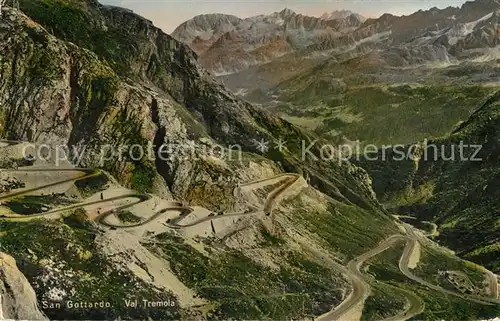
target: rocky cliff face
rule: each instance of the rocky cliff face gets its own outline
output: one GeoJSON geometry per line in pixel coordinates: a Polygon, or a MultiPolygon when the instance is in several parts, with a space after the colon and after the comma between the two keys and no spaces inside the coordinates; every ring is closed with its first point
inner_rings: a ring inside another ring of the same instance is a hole
{"type": "Polygon", "coordinates": [[[456,43],[453,49],[456,53],[458,55],[471,50],[479,50],[487,48],[494,48],[500,45],[500,11],[497,10],[481,18],[473,23],[473,28],[470,28],[470,24],[466,25],[466,31],[462,33],[462,36],[457,38],[456,40],[452,38],[456,43]]]}
{"type": "MultiPolygon", "coordinates": [[[[192,51],[152,26],[150,22],[126,10],[101,6],[92,3],[81,12],[77,1],[62,12],[54,11],[42,4],[27,2],[21,4],[39,23],[17,12],[6,10],[0,24],[2,77],[0,81],[3,130],[5,136],[53,144],[66,144],[72,146],[88,146],[82,165],[98,165],[102,145],[110,144],[114,146],[138,144],[153,152],[150,142],[158,145],[171,143],[186,146],[192,143],[196,150],[202,150],[204,137],[211,144],[244,142],[249,149],[256,148],[244,137],[270,134],[265,129],[259,128],[252,116],[253,107],[237,100],[199,66],[192,51]],[[51,25],[55,20],[46,16],[59,14],[67,19],[74,17],[76,11],[87,14],[89,20],[80,26],[81,34],[75,33],[66,26],[51,25]],[[111,46],[98,46],[99,37],[110,37],[111,46]],[[131,39],[123,39],[123,33],[117,34],[124,25],[131,39]],[[54,36],[48,30],[60,37],[66,37],[72,44],[54,36]]],[[[140,189],[147,188],[142,181],[155,178],[159,192],[168,193],[168,188],[179,191],[179,197],[189,187],[184,178],[194,167],[206,167],[201,164],[187,163],[175,157],[169,163],[156,164],[156,158],[131,161],[129,155],[121,159],[108,162],[103,165],[130,186],[140,189]],[[155,168],[162,173],[164,183],[155,168]]],[[[199,178],[191,177],[194,181],[207,179],[208,172],[199,169],[199,178]]]]}
{"type": "Polygon", "coordinates": [[[49,320],[38,308],[37,300],[33,289],[27,280],[17,267],[14,259],[9,255],[0,252],[0,295],[1,299],[0,304],[0,318],[3,320],[7,320],[11,319],[16,320],[49,320]]]}

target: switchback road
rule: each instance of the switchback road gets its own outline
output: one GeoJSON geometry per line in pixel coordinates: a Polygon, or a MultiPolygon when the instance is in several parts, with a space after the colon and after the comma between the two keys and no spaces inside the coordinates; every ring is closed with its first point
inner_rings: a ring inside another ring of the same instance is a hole
{"type": "MultiPolygon", "coordinates": [[[[399,242],[406,242],[405,247],[398,264],[401,272],[408,278],[426,287],[442,293],[455,296],[473,302],[486,305],[500,304],[500,300],[496,298],[483,297],[463,294],[445,289],[441,287],[430,283],[412,273],[408,266],[413,252],[418,241],[418,238],[411,227],[405,225],[406,235],[399,234],[393,235],[382,242],[376,247],[350,261],[347,266],[353,290],[348,298],[333,310],[321,316],[318,320],[340,320],[359,304],[360,304],[367,298],[370,293],[370,288],[368,279],[361,273],[361,268],[366,261],[375,256],[391,248],[399,242]]],[[[386,319],[386,321],[407,320],[423,312],[424,308],[424,304],[423,300],[414,294],[403,289],[399,289],[404,292],[409,303],[409,308],[395,316],[386,319]]]]}
{"type": "MultiPolygon", "coordinates": [[[[115,197],[97,201],[87,202],[76,204],[46,212],[32,215],[4,217],[2,220],[21,221],[28,221],[41,218],[60,218],[63,213],[73,210],[93,205],[103,204],[124,199],[136,198],[137,201],[116,208],[102,213],[94,219],[99,224],[111,228],[129,229],[143,226],[152,222],[168,212],[178,212],[179,216],[169,222],[167,226],[174,229],[181,229],[195,226],[211,220],[221,219],[227,217],[236,217],[248,215],[253,215],[260,212],[270,215],[277,199],[302,176],[295,174],[281,174],[274,177],[245,183],[235,189],[239,189],[259,184],[265,184],[265,182],[280,179],[284,180],[274,190],[270,192],[262,208],[260,209],[254,208],[249,211],[233,213],[229,213],[221,215],[204,217],[194,222],[184,225],[179,224],[186,216],[193,212],[192,208],[179,203],[171,202],[175,205],[161,209],[150,217],[136,224],[122,224],[118,225],[109,223],[105,220],[110,216],[121,211],[151,199],[151,194],[131,193],[115,197]]],[[[102,173],[98,170],[83,168],[66,169],[60,168],[21,168],[15,169],[0,169],[0,172],[23,173],[45,172],[52,173],[76,173],[80,174],[79,176],[58,181],[33,188],[25,189],[16,192],[0,195],[0,201],[3,201],[27,195],[48,188],[97,176],[102,173]]],[[[6,144],[10,146],[23,143],[22,141],[0,140],[0,143],[6,144]]]]}

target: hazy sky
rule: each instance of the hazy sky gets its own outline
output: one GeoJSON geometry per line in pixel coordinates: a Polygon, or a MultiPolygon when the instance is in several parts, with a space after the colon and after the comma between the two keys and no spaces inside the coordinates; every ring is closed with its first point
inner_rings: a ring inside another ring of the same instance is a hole
{"type": "Polygon", "coordinates": [[[409,14],[421,9],[425,10],[435,6],[439,8],[450,6],[459,6],[466,0],[438,0],[434,1],[426,0],[322,0],[305,1],[279,0],[237,0],[233,1],[225,0],[132,0],[99,0],[103,3],[129,8],[151,20],[166,32],[170,33],[181,23],[199,14],[214,13],[221,13],[232,14],[243,18],[260,14],[267,14],[289,8],[299,13],[315,16],[319,16],[323,13],[343,9],[347,9],[361,14],[368,17],[377,17],[386,12],[398,15],[409,14]]]}

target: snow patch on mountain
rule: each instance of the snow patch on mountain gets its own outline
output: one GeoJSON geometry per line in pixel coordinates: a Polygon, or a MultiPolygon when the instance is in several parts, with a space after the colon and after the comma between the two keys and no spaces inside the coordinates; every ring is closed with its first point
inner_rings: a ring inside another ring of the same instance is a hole
{"type": "Polygon", "coordinates": [[[357,41],[356,45],[357,45],[369,42],[374,42],[376,43],[385,40],[392,34],[392,30],[387,31],[378,33],[375,34],[365,38],[358,41],[357,41]]]}
{"type": "Polygon", "coordinates": [[[445,33],[448,35],[449,39],[449,43],[450,45],[454,45],[461,39],[472,33],[475,30],[476,26],[482,22],[486,21],[492,17],[493,16],[493,12],[477,20],[471,22],[458,24],[454,26],[447,32],[445,33]]]}

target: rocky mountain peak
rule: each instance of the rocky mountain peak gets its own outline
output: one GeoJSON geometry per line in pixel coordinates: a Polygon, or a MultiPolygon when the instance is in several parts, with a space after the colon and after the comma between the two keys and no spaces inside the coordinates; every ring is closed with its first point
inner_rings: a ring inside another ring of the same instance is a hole
{"type": "Polygon", "coordinates": [[[344,19],[348,21],[350,24],[359,26],[360,25],[365,21],[366,21],[366,18],[358,14],[352,13],[354,14],[351,14],[345,18],[344,19]]]}
{"type": "Polygon", "coordinates": [[[343,33],[351,31],[360,26],[365,19],[359,15],[347,10],[336,12],[333,17],[344,17],[340,19],[325,19],[299,14],[288,8],[286,8],[279,12],[275,12],[269,15],[261,15],[238,20],[233,17],[228,17],[224,15],[207,15],[196,17],[180,25],[173,33],[174,38],[185,42],[201,57],[200,61],[204,67],[217,74],[227,74],[280,56],[284,54],[303,49],[316,44],[322,44],[325,39],[335,38],[343,33]],[[219,16],[218,21],[226,21],[215,28],[215,22],[206,23],[207,18],[214,19],[219,16]],[[199,20],[203,22],[199,24],[194,23],[199,20]]]}
{"type": "Polygon", "coordinates": [[[288,8],[283,9],[280,13],[279,11],[279,15],[283,18],[289,18],[297,14],[292,10],[288,8]]]}
{"type": "Polygon", "coordinates": [[[500,6],[500,1],[498,0],[475,0],[473,1],[467,1],[464,5],[464,6],[473,5],[493,6],[500,6]]]}
{"type": "Polygon", "coordinates": [[[327,12],[323,13],[320,17],[320,19],[327,20],[334,20],[350,18],[352,16],[356,17],[358,19],[362,22],[363,22],[367,19],[362,16],[349,10],[336,10],[334,11],[329,13],[327,12]]]}
{"type": "Polygon", "coordinates": [[[466,22],[473,21],[479,19],[488,14],[499,9],[500,9],[500,1],[496,0],[477,0],[473,1],[469,1],[464,3],[460,9],[460,17],[461,21],[466,22]]]}
{"type": "Polygon", "coordinates": [[[205,14],[196,16],[180,25],[173,31],[172,36],[178,40],[186,43],[190,43],[197,37],[198,37],[204,40],[209,40],[217,37],[236,28],[234,27],[240,23],[243,20],[233,15],[221,14],[217,13],[215,14],[205,14]]]}

